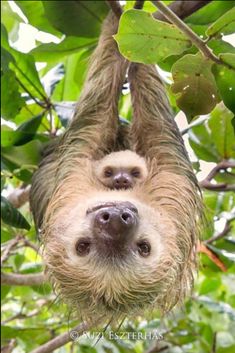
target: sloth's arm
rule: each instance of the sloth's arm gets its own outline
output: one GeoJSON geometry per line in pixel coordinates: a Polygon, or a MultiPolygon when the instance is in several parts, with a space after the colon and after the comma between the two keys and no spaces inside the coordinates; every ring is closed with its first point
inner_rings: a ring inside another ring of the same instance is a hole
{"type": "Polygon", "coordinates": [[[118,126],[118,101],[124,80],[127,67],[127,62],[119,53],[117,45],[112,36],[117,32],[118,24],[118,20],[113,14],[109,14],[104,23],[101,35],[96,49],[91,58],[90,65],[82,93],[77,105],[75,114],[69,127],[64,136],[63,144],[79,144],[79,156],[87,155],[91,157],[99,152],[102,154],[110,150],[115,142],[118,126]]]}
{"type": "Polygon", "coordinates": [[[192,170],[182,138],[174,120],[168,99],[166,95],[165,88],[154,65],[133,64],[129,68],[129,77],[133,109],[133,124],[131,134],[134,145],[137,152],[151,160],[155,159],[158,166],[158,170],[163,170],[175,173],[182,174],[189,173],[190,177],[194,178],[192,170]]]}

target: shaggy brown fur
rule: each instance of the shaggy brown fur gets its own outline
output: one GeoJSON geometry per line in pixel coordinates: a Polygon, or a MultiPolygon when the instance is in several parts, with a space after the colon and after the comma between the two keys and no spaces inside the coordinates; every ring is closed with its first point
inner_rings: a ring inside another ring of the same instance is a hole
{"type": "Polygon", "coordinates": [[[128,65],[126,61],[119,53],[112,35],[116,33],[118,22],[112,14],[105,22],[98,46],[95,50],[85,84],[71,124],[63,136],[55,152],[45,158],[33,179],[31,195],[31,204],[37,226],[41,229],[44,246],[44,258],[47,271],[55,288],[72,307],[80,310],[85,318],[101,315],[118,318],[131,315],[156,306],[163,312],[167,312],[180,300],[185,297],[193,282],[193,271],[195,263],[195,246],[199,233],[199,221],[201,210],[201,203],[197,183],[180,134],[174,121],[164,87],[154,66],[131,63],[129,71],[129,78],[133,109],[133,119],[130,132],[126,137],[131,150],[136,152],[146,160],[148,173],[144,181],[127,190],[108,190],[93,176],[92,167],[95,161],[116,150],[118,131],[118,100],[128,65]],[[116,247],[114,254],[105,255],[103,242],[99,242],[100,233],[96,236],[89,211],[98,204],[125,205],[128,200],[138,211],[138,225],[128,241],[119,234],[125,245],[120,244],[115,240],[116,247]],[[76,250],[77,242],[82,239],[90,239],[90,252],[85,256],[79,256],[76,250]],[[139,242],[145,240],[151,245],[151,251],[146,257],[140,256],[137,250],[139,242]]]}

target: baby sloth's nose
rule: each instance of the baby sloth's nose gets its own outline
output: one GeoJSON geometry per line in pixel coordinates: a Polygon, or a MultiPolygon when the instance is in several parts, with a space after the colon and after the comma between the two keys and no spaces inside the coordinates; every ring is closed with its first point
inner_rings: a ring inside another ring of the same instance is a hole
{"type": "Polygon", "coordinates": [[[128,189],[133,187],[133,183],[131,178],[129,174],[127,173],[120,172],[114,177],[113,182],[113,188],[116,189],[128,189]]]}
{"type": "Polygon", "coordinates": [[[95,231],[97,233],[105,233],[113,238],[113,240],[120,240],[126,238],[132,234],[136,228],[138,221],[138,212],[134,205],[128,202],[122,202],[115,205],[107,207],[103,207],[96,212],[94,221],[95,231]]]}

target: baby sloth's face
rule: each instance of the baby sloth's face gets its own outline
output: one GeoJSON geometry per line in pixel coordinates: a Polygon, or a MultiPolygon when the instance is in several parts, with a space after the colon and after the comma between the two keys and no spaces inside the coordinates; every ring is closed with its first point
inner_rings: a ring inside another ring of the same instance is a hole
{"type": "Polygon", "coordinates": [[[144,159],[134,152],[128,150],[124,150],[126,151],[114,152],[106,156],[102,159],[94,163],[94,171],[95,175],[100,182],[106,187],[113,190],[128,189],[133,188],[137,184],[139,184],[145,180],[147,176],[147,169],[146,164],[144,159]]]}
{"type": "MultiPolygon", "coordinates": [[[[118,191],[114,190],[109,192],[103,199],[102,203],[91,200],[70,208],[71,211],[60,218],[60,224],[46,244],[46,252],[47,268],[54,279],[57,287],[64,298],[71,304],[80,308],[84,316],[90,317],[95,313],[110,315],[117,313],[124,315],[138,312],[148,305],[153,305],[167,288],[167,283],[165,279],[175,269],[173,265],[174,259],[170,250],[171,236],[166,239],[166,234],[169,230],[167,221],[163,220],[164,216],[141,202],[126,195],[130,191],[123,191],[121,195],[118,191]],[[56,242],[56,248],[52,247],[56,242]]],[[[102,199],[100,194],[97,199],[102,199]]]]}

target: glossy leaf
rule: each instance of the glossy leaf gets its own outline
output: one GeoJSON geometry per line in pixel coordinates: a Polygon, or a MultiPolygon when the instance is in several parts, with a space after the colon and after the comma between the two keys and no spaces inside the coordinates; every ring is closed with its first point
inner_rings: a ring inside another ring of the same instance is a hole
{"type": "Polygon", "coordinates": [[[20,92],[19,91],[19,85],[17,81],[16,82],[16,77],[13,71],[11,70],[6,70],[1,77],[1,114],[3,118],[8,120],[13,119],[18,114],[20,110],[25,104],[24,100],[21,96],[20,92]]]}
{"type": "Polygon", "coordinates": [[[17,228],[30,229],[30,225],[20,212],[15,208],[12,205],[5,197],[1,196],[1,217],[2,219],[5,223],[17,228]]]}
{"type": "Polygon", "coordinates": [[[199,53],[195,55],[186,55],[175,63],[172,68],[172,74],[174,81],[172,88],[173,93],[178,94],[177,101],[179,108],[183,110],[187,116],[188,120],[197,115],[210,113],[219,100],[215,79],[211,71],[212,66],[212,62],[206,59],[199,53]]]}
{"type": "Polygon", "coordinates": [[[40,125],[42,118],[44,114],[43,113],[27,121],[22,124],[15,130],[3,129],[2,134],[2,146],[4,147],[15,146],[19,146],[24,144],[30,141],[34,138],[36,132],[40,125]]]}
{"type": "Polygon", "coordinates": [[[107,5],[104,1],[78,1],[76,0],[72,1],[43,1],[44,8],[46,17],[53,26],[55,28],[65,34],[69,36],[92,37],[98,37],[102,23],[109,9],[107,5]]]}
{"type": "Polygon", "coordinates": [[[49,62],[54,62],[58,63],[58,59],[59,60],[64,57],[70,55],[90,46],[90,45],[93,46],[97,43],[97,39],[89,38],[67,37],[63,40],[63,41],[58,44],[53,43],[43,44],[40,45],[31,51],[31,53],[34,57],[36,61],[49,62]]]}
{"type": "MultiPolygon", "coordinates": [[[[219,57],[222,61],[230,66],[234,69],[235,69],[235,48],[233,53],[224,53],[219,55],[219,57]]],[[[234,74],[234,71],[231,73],[234,74]]]]}
{"type": "Polygon", "coordinates": [[[209,162],[218,162],[219,160],[218,152],[212,140],[209,132],[206,126],[207,125],[200,125],[193,127],[189,132],[189,140],[190,144],[194,151],[194,152],[198,158],[209,162]]]}
{"type": "Polygon", "coordinates": [[[118,32],[114,37],[118,44],[120,52],[128,59],[131,61],[147,63],[147,64],[156,63],[173,54],[175,55],[181,53],[190,47],[191,47],[191,41],[181,32],[177,28],[170,24],[155,20],[153,18],[150,13],[138,10],[127,10],[121,17],[118,32]]]}
{"type": "Polygon", "coordinates": [[[189,23],[198,25],[201,24],[201,25],[206,24],[210,24],[217,20],[219,18],[225,13],[231,9],[235,6],[235,1],[233,0],[226,1],[222,0],[220,0],[215,1],[211,1],[208,5],[193,13],[191,16],[187,17],[186,22],[189,23]]]}
{"type": "Polygon", "coordinates": [[[46,18],[42,1],[31,1],[29,0],[25,1],[19,0],[15,0],[16,3],[27,18],[30,24],[35,27],[42,31],[51,33],[52,34],[57,35],[61,35],[50,23],[47,18],[46,18]]]}
{"type": "Polygon", "coordinates": [[[2,24],[1,26],[1,34],[3,39],[2,42],[3,47],[6,51],[10,53],[14,60],[11,60],[9,64],[9,68],[14,71],[15,74],[20,85],[24,92],[29,92],[33,97],[37,97],[41,99],[45,98],[45,92],[42,85],[36,68],[34,59],[32,55],[22,53],[10,47],[8,41],[6,30],[2,24]]]}
{"type": "Polygon", "coordinates": [[[21,20],[20,16],[15,12],[13,12],[10,6],[8,1],[2,1],[1,4],[1,21],[7,30],[10,36],[11,41],[12,40],[14,39],[15,41],[18,37],[18,35],[19,23],[23,21],[21,20]]]}
{"type": "Polygon", "coordinates": [[[213,36],[217,34],[218,33],[228,34],[233,33],[235,32],[235,8],[233,8],[227,12],[222,16],[213,24],[207,29],[206,34],[209,36],[213,36]]]}
{"type": "Polygon", "coordinates": [[[12,164],[12,168],[9,169],[12,171],[16,168],[23,168],[21,167],[25,165],[32,166],[37,166],[41,158],[40,154],[41,148],[41,143],[37,140],[33,140],[22,146],[18,146],[4,147],[2,149],[2,155],[3,159],[7,162],[9,162],[12,164]]]}
{"type": "Polygon", "coordinates": [[[233,114],[225,109],[219,108],[212,112],[211,117],[208,122],[209,127],[211,132],[211,139],[214,143],[219,154],[221,159],[226,159],[235,158],[235,137],[231,121],[233,117],[233,114]]]}
{"type": "Polygon", "coordinates": [[[220,65],[216,65],[215,69],[214,67],[215,78],[220,95],[223,100],[224,103],[227,107],[229,109],[235,114],[235,71],[224,66],[220,65]]]}

